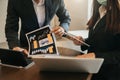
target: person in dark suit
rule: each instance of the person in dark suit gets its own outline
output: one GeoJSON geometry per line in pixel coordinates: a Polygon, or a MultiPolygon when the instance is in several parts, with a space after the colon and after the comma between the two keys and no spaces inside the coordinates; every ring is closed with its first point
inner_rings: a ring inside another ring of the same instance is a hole
{"type": "Polygon", "coordinates": [[[70,22],[71,20],[68,12],[65,8],[64,0],[8,0],[7,15],[6,23],[5,28],[5,32],[8,43],[10,49],[21,51],[21,50],[25,50],[24,52],[26,53],[26,51],[24,48],[28,47],[27,40],[25,34],[29,32],[39,28],[46,25],[49,25],[52,19],[55,15],[56,14],[58,16],[60,23],[59,27],[55,32],[56,35],[62,36],[65,31],[68,31],[70,22]],[[19,27],[19,20],[21,20],[21,30],[19,27]],[[19,33],[18,32],[20,31],[20,33],[19,33]],[[20,34],[20,38],[19,35],[19,34],[20,34]]]}
{"type": "MultiPolygon", "coordinates": [[[[93,74],[92,79],[90,80],[120,80],[120,0],[93,0],[94,5],[93,8],[93,14],[91,18],[88,22],[88,24],[89,34],[87,39],[84,39],[80,36],[75,37],[77,38],[84,41],[90,45],[89,47],[85,46],[85,45],[78,41],[74,40],[74,43],[77,45],[81,45],[81,49],[84,50],[88,50],[88,54],[90,53],[94,53],[94,57],[95,56],[98,58],[104,58],[104,62],[100,70],[97,74],[93,74]]],[[[79,57],[83,56],[81,55],[77,56],[79,57]]]]}

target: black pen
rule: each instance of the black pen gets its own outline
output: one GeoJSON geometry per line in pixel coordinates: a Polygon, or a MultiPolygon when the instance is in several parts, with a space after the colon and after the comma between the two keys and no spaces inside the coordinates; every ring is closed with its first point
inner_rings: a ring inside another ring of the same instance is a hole
{"type": "Polygon", "coordinates": [[[68,33],[65,32],[63,35],[63,37],[65,37],[71,40],[75,40],[82,43],[83,44],[89,47],[90,45],[81,40],[77,39],[75,35],[68,33]]]}

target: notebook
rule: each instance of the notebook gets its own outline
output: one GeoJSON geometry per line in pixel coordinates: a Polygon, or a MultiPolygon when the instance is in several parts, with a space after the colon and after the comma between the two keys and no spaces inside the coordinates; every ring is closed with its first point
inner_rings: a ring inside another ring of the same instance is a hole
{"type": "Polygon", "coordinates": [[[22,52],[10,50],[11,49],[6,49],[0,48],[0,65],[3,66],[15,68],[19,68],[17,69],[23,68],[27,69],[33,65],[34,65],[34,61],[33,63],[32,59],[30,59],[26,58],[22,52]]]}
{"type": "Polygon", "coordinates": [[[50,55],[52,56],[48,55],[50,56],[41,56],[43,57],[38,56],[40,57],[36,56],[32,57],[34,62],[40,67],[40,71],[51,71],[66,72],[76,72],[91,73],[98,73],[98,72],[100,69],[104,60],[103,58],[97,58],[93,59],[87,58],[78,58],[74,57],[58,56],[54,56],[50,55]]]}

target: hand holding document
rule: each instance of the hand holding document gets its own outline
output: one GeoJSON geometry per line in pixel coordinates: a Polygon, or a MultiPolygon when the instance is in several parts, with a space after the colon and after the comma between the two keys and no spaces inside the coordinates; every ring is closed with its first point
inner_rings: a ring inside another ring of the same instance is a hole
{"type": "Polygon", "coordinates": [[[65,31],[62,27],[58,26],[56,26],[53,28],[52,29],[50,33],[54,32],[54,34],[60,37],[62,37],[62,35],[63,35],[65,31]]]}

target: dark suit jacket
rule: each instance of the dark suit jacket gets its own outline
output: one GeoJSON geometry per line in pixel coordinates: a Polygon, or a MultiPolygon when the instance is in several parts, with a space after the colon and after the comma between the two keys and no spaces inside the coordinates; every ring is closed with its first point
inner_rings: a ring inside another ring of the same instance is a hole
{"type": "Polygon", "coordinates": [[[89,31],[89,35],[87,39],[86,38],[86,43],[90,44],[90,47],[83,46],[81,47],[83,51],[84,50],[88,49],[88,52],[94,52],[96,56],[96,57],[103,58],[104,58],[104,62],[102,67],[98,74],[96,74],[96,77],[98,78],[92,80],[120,80],[120,73],[119,69],[120,71],[120,65],[119,67],[120,63],[120,33],[116,33],[114,34],[109,32],[111,31],[107,31],[105,30],[106,24],[106,16],[104,16],[96,26],[96,28],[95,29],[91,28],[89,31]]]}
{"type": "MultiPolygon", "coordinates": [[[[9,48],[12,48],[18,46],[27,47],[27,41],[25,35],[26,33],[36,29],[39,28],[39,27],[35,11],[33,5],[32,0],[9,0],[8,3],[7,16],[5,29],[6,37],[8,42],[9,48]],[[20,40],[19,42],[18,35],[19,26],[18,24],[20,18],[21,20],[21,25],[20,36],[20,40]]],[[[60,25],[61,26],[67,31],[70,23],[70,17],[68,12],[65,8],[64,1],[62,0],[45,0],[45,22],[43,26],[50,24],[51,19],[53,18],[55,14],[59,17],[60,25]]]]}

